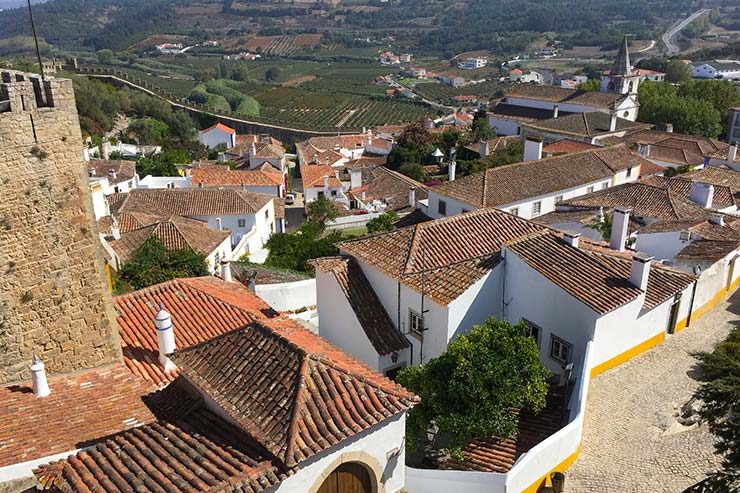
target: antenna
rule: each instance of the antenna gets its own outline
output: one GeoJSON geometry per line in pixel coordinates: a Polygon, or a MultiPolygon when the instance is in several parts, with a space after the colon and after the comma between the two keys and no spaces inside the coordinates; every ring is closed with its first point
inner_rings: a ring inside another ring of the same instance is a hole
{"type": "Polygon", "coordinates": [[[27,0],[30,20],[35,44],[36,51],[40,72],[42,83],[45,80],[42,60],[40,52],[39,43],[36,29],[35,22],[32,9],[31,0],[27,0]]]}

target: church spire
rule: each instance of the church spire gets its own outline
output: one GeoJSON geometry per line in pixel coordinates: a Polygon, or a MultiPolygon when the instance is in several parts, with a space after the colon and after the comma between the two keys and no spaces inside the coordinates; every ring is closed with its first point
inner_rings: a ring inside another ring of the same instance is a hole
{"type": "Polygon", "coordinates": [[[632,67],[631,66],[628,47],[627,35],[625,35],[617,55],[611,68],[610,75],[619,75],[626,76],[631,74],[632,67]]]}

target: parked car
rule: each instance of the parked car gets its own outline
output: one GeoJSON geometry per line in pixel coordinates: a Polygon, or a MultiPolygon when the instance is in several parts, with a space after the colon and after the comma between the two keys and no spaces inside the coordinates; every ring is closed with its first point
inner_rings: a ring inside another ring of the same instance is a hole
{"type": "Polygon", "coordinates": [[[295,202],[295,195],[292,193],[287,193],[285,197],[285,204],[288,205],[293,205],[295,202]]]}

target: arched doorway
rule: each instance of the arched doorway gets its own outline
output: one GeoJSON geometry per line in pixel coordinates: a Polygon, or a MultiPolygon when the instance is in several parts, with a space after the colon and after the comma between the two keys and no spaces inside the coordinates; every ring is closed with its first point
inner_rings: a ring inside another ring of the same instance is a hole
{"type": "Polygon", "coordinates": [[[369,472],[363,465],[355,462],[350,462],[339,465],[324,481],[316,493],[373,493],[372,485],[373,481],[369,472]]]}

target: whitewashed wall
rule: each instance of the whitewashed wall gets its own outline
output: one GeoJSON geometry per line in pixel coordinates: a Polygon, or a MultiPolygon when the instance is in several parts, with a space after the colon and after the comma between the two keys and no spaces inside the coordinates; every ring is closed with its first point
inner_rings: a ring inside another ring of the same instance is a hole
{"type": "Polygon", "coordinates": [[[308,307],[314,307],[317,303],[317,279],[308,279],[293,282],[273,284],[259,284],[255,286],[255,290],[256,294],[270,305],[274,309],[278,311],[296,311],[308,307]]]}
{"type": "Polygon", "coordinates": [[[692,241],[680,239],[680,232],[676,231],[672,232],[667,232],[640,234],[636,234],[635,250],[644,252],[658,260],[672,260],[678,252],[687,246],[692,241]]]}
{"type": "Polygon", "coordinates": [[[148,189],[184,188],[188,188],[191,187],[192,179],[191,177],[184,177],[180,176],[174,177],[156,177],[148,174],[147,176],[138,182],[137,188],[148,189]]]}
{"type": "Polygon", "coordinates": [[[498,117],[492,114],[488,114],[488,124],[495,130],[497,135],[502,136],[512,136],[519,135],[521,131],[519,122],[515,120],[506,118],[498,117]]]}

